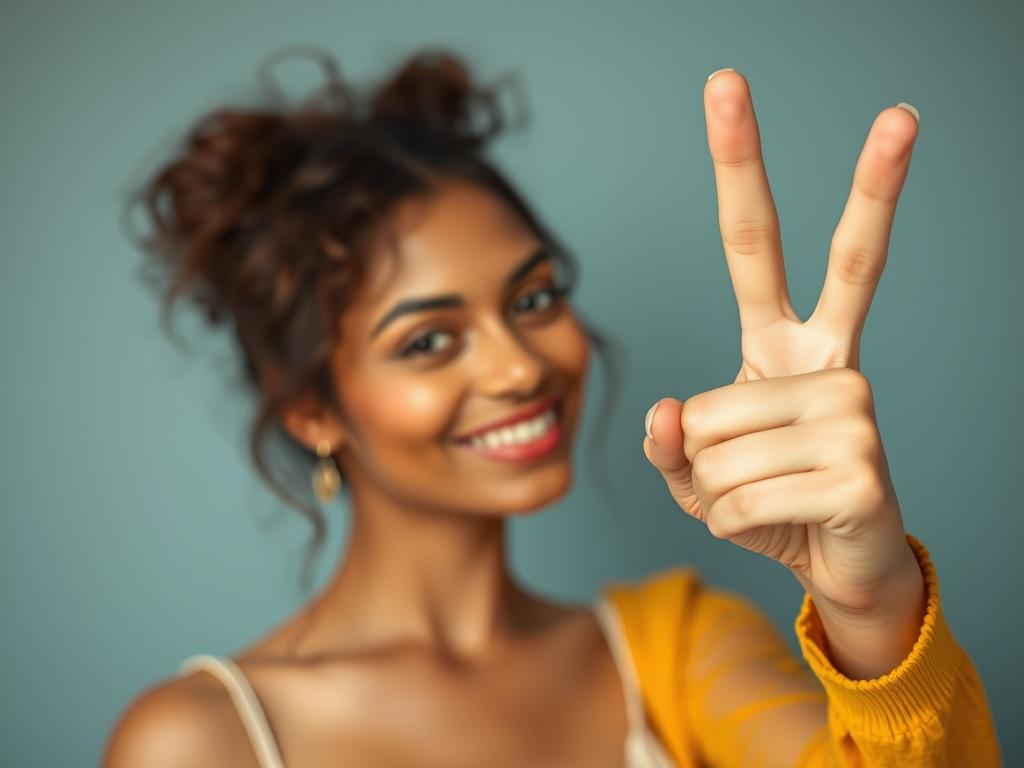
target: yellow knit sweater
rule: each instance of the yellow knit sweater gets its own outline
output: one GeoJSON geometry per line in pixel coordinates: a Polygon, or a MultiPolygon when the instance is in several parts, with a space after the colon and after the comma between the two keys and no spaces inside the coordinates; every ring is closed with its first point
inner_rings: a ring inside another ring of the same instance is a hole
{"type": "Polygon", "coordinates": [[[633,657],[652,727],[680,766],[968,766],[978,768],[1001,765],[1000,751],[984,689],[970,657],[954,638],[942,611],[936,572],[926,548],[913,535],[906,535],[924,573],[928,607],[917,640],[908,656],[892,671],[872,680],[849,680],[831,663],[821,622],[810,596],[806,594],[794,625],[805,662],[796,658],[768,618],[743,596],[703,585],[695,568],[683,566],[662,570],[637,583],[612,583],[603,590],[618,611],[633,657]]]}

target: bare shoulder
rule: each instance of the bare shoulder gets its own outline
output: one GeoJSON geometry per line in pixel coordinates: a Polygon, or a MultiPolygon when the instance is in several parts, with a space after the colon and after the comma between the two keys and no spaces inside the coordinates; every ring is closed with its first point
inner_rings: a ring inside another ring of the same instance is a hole
{"type": "Polygon", "coordinates": [[[221,683],[206,672],[198,672],[187,676],[165,679],[144,690],[128,703],[109,735],[101,768],[124,768],[142,766],[153,768],[169,768],[255,765],[254,756],[247,749],[247,736],[228,693],[221,683]]]}

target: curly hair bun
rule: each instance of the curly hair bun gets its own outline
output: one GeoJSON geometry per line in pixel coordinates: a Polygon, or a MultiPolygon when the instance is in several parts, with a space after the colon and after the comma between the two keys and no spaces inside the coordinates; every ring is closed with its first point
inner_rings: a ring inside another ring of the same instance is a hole
{"type": "MultiPolygon", "coordinates": [[[[266,60],[264,81],[272,108],[218,108],[201,117],[190,131],[178,161],[167,166],[151,191],[168,197],[174,213],[166,218],[157,217],[166,237],[178,243],[191,242],[216,229],[234,228],[266,215],[264,205],[287,190],[298,168],[350,128],[352,135],[380,130],[406,145],[452,146],[464,151],[478,152],[506,126],[497,97],[500,82],[487,86],[475,83],[467,65],[458,55],[439,49],[428,49],[411,54],[377,88],[361,98],[341,76],[337,62],[327,52],[306,48],[296,51],[286,48],[266,60]],[[296,53],[313,56],[324,70],[328,82],[297,109],[284,108],[282,93],[269,74],[271,62],[296,53]]],[[[158,212],[171,213],[160,206],[158,212]]]]}
{"type": "Polygon", "coordinates": [[[379,124],[407,125],[478,149],[502,130],[504,123],[498,104],[495,88],[475,83],[467,67],[459,57],[446,51],[437,49],[415,54],[401,66],[379,89],[370,101],[370,119],[379,124]],[[482,128],[473,124],[482,114],[488,120],[482,128]]]}

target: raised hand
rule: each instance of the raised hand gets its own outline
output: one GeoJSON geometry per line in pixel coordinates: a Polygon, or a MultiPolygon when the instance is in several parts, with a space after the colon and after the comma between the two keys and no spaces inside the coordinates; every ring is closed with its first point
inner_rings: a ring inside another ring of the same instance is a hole
{"type": "Polygon", "coordinates": [[[708,140],[716,179],[720,230],[740,317],[742,362],[734,383],[686,399],[662,398],[647,414],[644,453],[662,474],[673,497],[684,511],[705,523],[712,534],[786,565],[820,606],[855,617],[910,604],[909,595],[921,593],[920,571],[908,543],[877,427],[870,384],[858,368],[861,330],[886,260],[892,222],[918,130],[916,111],[907,104],[883,110],[875,119],[855,169],[847,204],[832,239],[824,287],[811,317],[802,322],[791,306],[784,270],[778,218],[762,160],[759,131],[746,79],[729,69],[711,75],[704,92],[708,140]]]}

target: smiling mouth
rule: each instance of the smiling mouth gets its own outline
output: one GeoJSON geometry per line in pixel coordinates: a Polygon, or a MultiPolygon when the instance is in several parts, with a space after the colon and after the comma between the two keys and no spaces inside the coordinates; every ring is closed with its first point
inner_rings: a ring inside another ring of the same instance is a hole
{"type": "Polygon", "coordinates": [[[484,457],[515,462],[534,460],[548,454],[560,444],[563,431],[561,421],[562,403],[560,399],[538,414],[511,424],[500,426],[472,436],[456,439],[456,443],[471,450],[484,457]]]}

